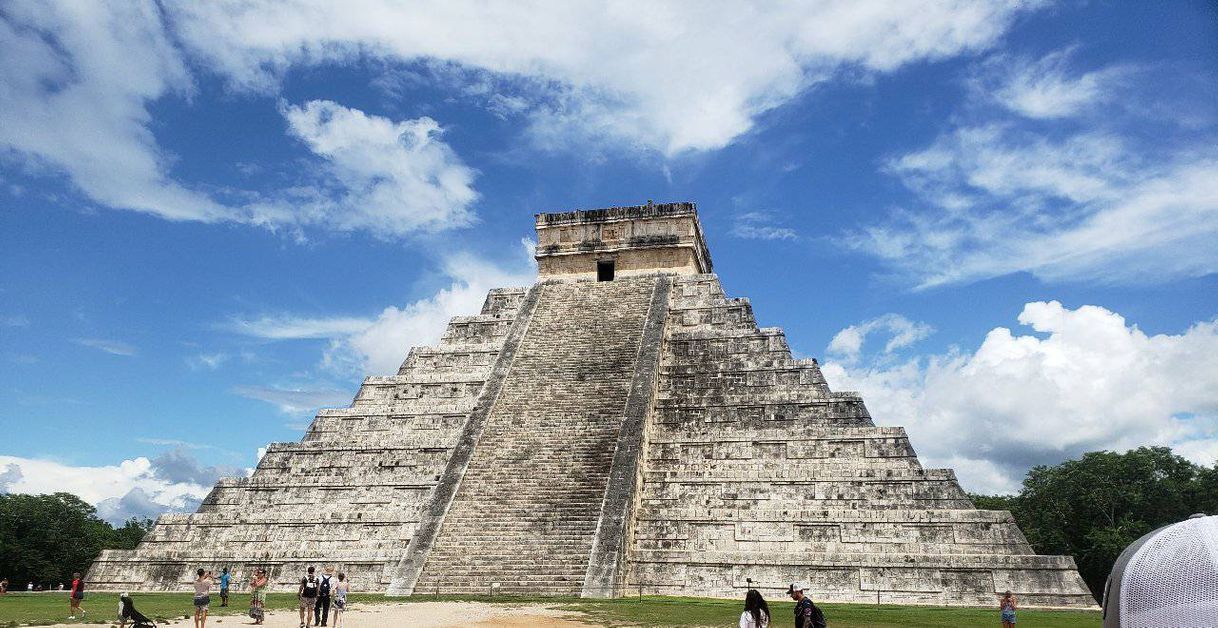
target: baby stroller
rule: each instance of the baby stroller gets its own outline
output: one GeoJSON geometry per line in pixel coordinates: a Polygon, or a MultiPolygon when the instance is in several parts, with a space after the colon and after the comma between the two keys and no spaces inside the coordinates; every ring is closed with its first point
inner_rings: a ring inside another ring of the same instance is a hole
{"type": "Polygon", "coordinates": [[[120,608],[119,615],[120,623],[124,624],[129,621],[132,622],[131,628],[155,628],[156,624],[146,616],[135,609],[133,602],[128,593],[123,593],[120,597],[120,608]]]}

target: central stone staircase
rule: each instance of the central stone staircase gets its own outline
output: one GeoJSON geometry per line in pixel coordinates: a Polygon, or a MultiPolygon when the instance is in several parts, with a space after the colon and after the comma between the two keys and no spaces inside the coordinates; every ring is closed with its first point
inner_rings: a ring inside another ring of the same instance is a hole
{"type": "Polygon", "coordinates": [[[660,278],[645,277],[606,282],[553,283],[541,285],[537,305],[430,551],[414,589],[415,594],[486,594],[492,582],[501,583],[497,591],[506,594],[580,595],[585,579],[619,435],[639,358],[644,328],[660,278]]]}

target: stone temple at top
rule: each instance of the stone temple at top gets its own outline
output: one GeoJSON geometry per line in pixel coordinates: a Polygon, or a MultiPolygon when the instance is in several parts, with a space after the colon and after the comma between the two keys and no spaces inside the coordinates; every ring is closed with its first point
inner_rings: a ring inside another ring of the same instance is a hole
{"type": "Polygon", "coordinates": [[[412,348],[396,375],[367,377],[349,407],[321,410],[300,442],[271,444],[250,477],[221,479],[194,514],[164,514],[135,551],[104,551],[86,575],[92,589],[187,590],[197,568],[270,569],[274,588],[293,591],[307,565],[332,565],[347,573],[359,590],[405,595],[486,594],[494,582],[499,593],[598,597],[647,594],[741,598],[749,586],[774,594],[793,581],[807,581],[817,600],[866,603],[992,605],[996,592],[1015,591],[1025,606],[1094,606],[1071,557],[1036,555],[1008,512],[976,509],[950,469],[923,469],[902,427],[876,427],[858,393],[831,390],[814,359],[793,359],[781,328],[758,328],[749,300],[724,296],[693,203],[651,204],[536,215],[538,283],[490,291],[479,314],[454,317],[437,345],[412,348]]]}

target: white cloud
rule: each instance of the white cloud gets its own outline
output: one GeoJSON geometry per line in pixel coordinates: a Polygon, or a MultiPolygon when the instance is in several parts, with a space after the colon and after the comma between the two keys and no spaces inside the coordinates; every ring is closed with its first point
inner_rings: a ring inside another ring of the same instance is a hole
{"type": "MultiPolygon", "coordinates": [[[[438,341],[452,316],[478,314],[489,289],[530,285],[536,280],[536,268],[532,256],[533,242],[521,240],[523,259],[514,260],[507,268],[467,253],[454,253],[443,259],[442,272],[452,281],[432,295],[401,306],[388,306],[373,318],[335,317],[312,318],[293,315],[265,316],[254,320],[233,318],[227,326],[237,333],[273,340],[326,338],[331,340],[322,362],[331,370],[344,374],[391,374],[397,371],[412,346],[430,345],[438,341]]],[[[305,404],[286,403],[280,406],[301,409],[305,404]]]]}
{"type": "Polygon", "coordinates": [[[73,466],[50,460],[0,455],[0,468],[19,469],[18,480],[8,484],[8,490],[15,493],[45,494],[61,491],[69,492],[98,507],[99,515],[112,523],[120,523],[132,516],[150,516],[169,511],[192,511],[211,489],[210,482],[207,486],[188,481],[172,482],[158,475],[158,466],[144,456],[125,460],[115,465],[91,466],[73,466]]]}
{"type": "Polygon", "coordinates": [[[189,357],[186,360],[189,367],[194,370],[216,370],[225,362],[229,359],[229,355],[221,351],[216,353],[201,353],[197,355],[189,357]]]}
{"type": "Polygon", "coordinates": [[[1111,66],[1089,72],[1072,73],[1069,67],[1073,49],[1066,49],[1049,54],[1038,60],[1015,57],[1003,57],[996,59],[989,64],[987,75],[981,78],[979,88],[991,95],[994,102],[1026,117],[1044,119],[1069,117],[1085,113],[1099,105],[1117,98],[1121,80],[1130,77],[1131,68],[1123,66],[1111,66]]]}
{"type": "Polygon", "coordinates": [[[444,272],[453,281],[430,297],[415,301],[401,308],[391,306],[384,309],[368,328],[337,341],[328,354],[331,360],[337,362],[354,357],[368,373],[387,374],[396,372],[412,346],[433,344],[438,341],[452,316],[478,314],[489,290],[496,288],[531,285],[535,279],[535,267],[525,267],[516,271],[506,270],[468,254],[454,255],[445,260],[444,272]]]}
{"type": "MultiPolygon", "coordinates": [[[[345,231],[362,230],[385,236],[402,236],[410,233],[435,231],[469,225],[474,218],[469,206],[479,197],[472,187],[474,174],[440,138],[442,129],[435,121],[426,117],[398,122],[326,101],[314,100],[299,107],[289,106],[283,110],[290,132],[326,161],[331,181],[324,197],[294,208],[297,221],[323,223],[345,231]]],[[[277,208],[271,215],[283,213],[277,208]]]]}
{"type": "Polygon", "coordinates": [[[889,355],[896,350],[910,346],[934,333],[933,327],[924,323],[912,321],[898,314],[889,313],[843,329],[832,338],[827,350],[829,354],[839,356],[848,362],[854,362],[859,358],[866,338],[873,333],[885,332],[891,335],[882,352],[889,355]]]}
{"type": "Polygon", "coordinates": [[[1026,270],[1046,280],[1090,280],[1111,283],[1130,283],[1198,276],[1218,271],[1218,195],[1218,154],[1210,147],[1186,148],[1167,156],[1136,151],[1117,135],[1096,131],[1054,140],[998,124],[961,128],[942,136],[931,147],[892,160],[888,168],[918,194],[927,207],[920,210],[897,210],[883,223],[871,225],[842,239],[846,245],[881,257],[921,288],[974,281],[1026,270]]]}
{"type": "Polygon", "coordinates": [[[289,315],[265,316],[252,320],[234,317],[224,327],[230,331],[244,335],[271,340],[307,339],[329,338],[358,333],[372,324],[369,319],[352,317],[312,318],[289,315]]]}
{"type": "Polygon", "coordinates": [[[234,190],[234,196],[259,199],[249,203],[229,204],[174,180],[171,169],[176,158],[160,147],[150,128],[155,123],[148,107],[163,98],[193,96],[193,78],[155,2],[99,2],[59,4],[19,3],[7,8],[0,23],[0,110],[5,111],[5,124],[0,125],[0,147],[27,157],[22,165],[34,172],[64,172],[81,192],[101,205],[147,213],[171,220],[222,221],[257,224],[298,233],[307,227],[344,231],[365,230],[387,238],[457,227],[471,223],[470,206],[477,197],[471,186],[473,173],[440,138],[440,125],[428,118],[395,122],[327,101],[314,101],[284,110],[291,132],[328,163],[328,177],[313,187],[302,185],[258,195],[234,190]]]}
{"type": "Polygon", "coordinates": [[[224,182],[183,183],[174,177],[175,156],[160,146],[154,134],[153,104],[196,96],[193,71],[216,72],[234,86],[277,92],[277,81],[291,66],[326,66],[370,60],[385,61],[391,73],[408,64],[450,66],[460,94],[475,98],[496,115],[521,117],[538,144],[586,149],[588,139],[673,154],[721,148],[748,131],[762,115],[844,68],[872,73],[893,71],[908,63],[966,54],[992,47],[1020,12],[1038,7],[1039,2],[929,1],[898,3],[829,1],[812,4],[736,6],[729,13],[703,3],[513,4],[494,6],[471,2],[413,5],[365,0],[353,6],[321,3],[163,3],[100,1],[80,3],[17,3],[0,15],[0,101],[7,122],[0,127],[0,148],[24,157],[21,165],[32,171],[62,173],[95,203],[171,219],[257,224],[305,237],[304,229],[365,230],[386,238],[461,226],[472,222],[473,173],[439,137],[439,125],[429,117],[395,122],[322,100],[284,108],[292,132],[325,161],[325,180],[261,193],[230,189],[227,201],[207,192],[224,182]]]}
{"type": "Polygon", "coordinates": [[[328,407],[347,407],[354,396],[354,392],[328,388],[317,389],[313,388],[262,386],[253,386],[245,385],[235,387],[232,391],[241,396],[273,404],[283,413],[293,415],[310,415],[318,409],[328,407]]]}
{"type": "Polygon", "coordinates": [[[798,233],[793,229],[774,225],[774,217],[768,212],[754,212],[737,213],[734,217],[734,222],[731,234],[737,237],[747,239],[774,240],[798,240],[798,233]]]}
{"type": "Polygon", "coordinates": [[[232,210],[173,181],[168,173],[171,157],[158,147],[149,125],[153,122],[147,104],[169,95],[187,96],[194,88],[185,64],[167,33],[159,9],[153,2],[98,1],[75,3],[8,3],[0,21],[0,105],[5,121],[0,127],[0,147],[15,150],[31,158],[33,167],[49,165],[66,172],[81,191],[100,204],[154,214],[168,219],[213,221],[233,218],[232,210]]]}
{"type": "Polygon", "coordinates": [[[369,0],[348,6],[307,3],[184,3],[170,6],[176,31],[187,47],[205,60],[204,64],[246,88],[273,90],[286,68],[374,57],[403,62],[429,60],[527,82],[532,90],[516,96],[508,111],[526,110],[543,135],[577,138],[608,137],[671,154],[722,147],[752,127],[757,116],[785,102],[844,65],[884,73],[914,61],[943,58],[987,48],[1003,34],[1017,13],[1038,3],[998,2],[823,2],[812,4],[735,5],[729,13],[706,3],[514,4],[493,6],[472,2],[451,2],[435,5],[407,5],[369,0]]]}
{"type": "Polygon", "coordinates": [[[906,426],[917,450],[929,466],[954,466],[967,489],[983,492],[1014,491],[1028,468],[1034,464],[1053,463],[1097,449],[1121,450],[1151,444],[1169,445],[1196,462],[1213,465],[1218,451],[1218,319],[1197,323],[1181,334],[1147,335],[1116,313],[1093,305],[1070,310],[1055,302],[1027,303],[1018,320],[1037,334],[1017,335],[1003,327],[992,329],[974,353],[954,351],[893,364],[882,360],[859,365],[830,361],[823,366],[827,380],[836,388],[861,390],[877,423],[906,426]]]}
{"type": "Polygon", "coordinates": [[[93,348],[113,355],[128,356],[132,356],[137,353],[137,349],[133,346],[124,342],[113,340],[90,338],[81,338],[74,341],[77,344],[87,347],[93,348]]]}

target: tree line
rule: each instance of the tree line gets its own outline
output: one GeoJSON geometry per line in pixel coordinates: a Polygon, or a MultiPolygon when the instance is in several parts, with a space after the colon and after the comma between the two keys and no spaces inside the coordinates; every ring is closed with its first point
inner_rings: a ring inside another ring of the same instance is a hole
{"type": "Polygon", "coordinates": [[[75,495],[61,492],[41,495],[15,494],[0,494],[0,579],[9,578],[11,590],[25,590],[27,583],[51,590],[70,583],[73,572],[84,573],[102,549],[134,549],[154,522],[148,519],[131,519],[118,528],[97,517],[95,508],[75,495]]]}
{"type": "Polygon", "coordinates": [[[1050,466],[1037,466],[1029,471],[1018,494],[1009,496],[972,495],[974,503],[981,509],[1010,510],[1036,553],[1073,556],[1083,579],[1099,602],[1107,578],[1117,557],[1131,543],[1143,535],[1162,526],[1181,521],[1195,513],[1218,514],[1218,465],[1209,468],[1195,464],[1173,453],[1167,447],[1143,447],[1123,453],[1104,451],[1086,453],[1081,458],[1050,466]]]}

